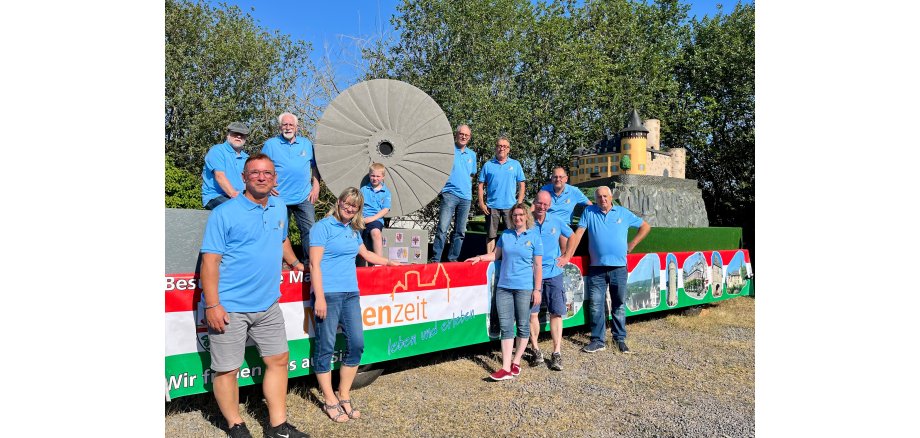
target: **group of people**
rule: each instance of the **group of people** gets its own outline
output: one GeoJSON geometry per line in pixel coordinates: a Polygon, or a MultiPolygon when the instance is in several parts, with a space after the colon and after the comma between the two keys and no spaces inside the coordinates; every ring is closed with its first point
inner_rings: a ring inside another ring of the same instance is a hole
{"type": "MultiPolygon", "coordinates": [[[[362,417],[351,400],[350,392],[364,348],[356,257],[378,265],[399,265],[382,255],[381,228],[390,207],[390,194],[384,182],[385,167],[377,162],[370,166],[367,185],[345,189],[325,218],[315,222],[314,204],[318,198],[320,181],[311,141],[299,135],[297,117],[287,111],[278,117],[280,134],[266,141],[260,153],[249,155],[243,150],[250,129],[240,121],[229,124],[226,141],[209,149],[202,174],[202,204],[211,211],[202,245],[201,281],[210,345],[213,391],[232,438],[251,436],[239,413],[237,373],[242,364],[247,336],[254,341],[266,365],[262,387],[270,418],[266,436],[290,438],[308,436],[287,422],[286,405],[288,350],[278,284],[283,262],[301,272],[309,262],[315,325],[313,369],[324,397],[323,410],[333,422],[341,423],[362,417]],[[339,325],[347,342],[336,393],[331,380],[332,355],[339,325]],[[292,214],[301,234],[304,261],[299,260],[288,239],[288,221],[292,214]],[[365,238],[372,243],[372,251],[365,246],[365,238]]],[[[510,141],[502,136],[496,142],[495,156],[478,171],[478,205],[486,215],[487,235],[486,254],[469,258],[468,262],[502,260],[495,299],[501,330],[502,367],[489,376],[494,380],[510,380],[521,373],[521,361],[529,339],[532,346],[534,367],[545,360],[537,342],[541,302],[548,308],[553,349],[548,364],[552,370],[563,370],[561,351],[562,317],[566,310],[561,270],[573,255],[585,231],[589,236],[590,265],[586,279],[591,315],[591,342],[581,350],[591,353],[605,349],[606,291],[610,291],[614,318],[612,332],[619,352],[629,352],[625,339],[626,256],[649,232],[650,226],[627,209],[613,205],[609,187],[599,187],[595,194],[596,206],[576,188],[568,185],[564,167],[554,167],[551,183],[541,187],[532,206],[524,205],[525,179],[521,163],[509,157],[510,141]],[[576,230],[569,226],[576,205],[586,205],[576,230]],[[635,237],[627,243],[628,227],[640,228],[635,237]]],[[[458,262],[472,199],[472,177],[477,174],[476,153],[469,147],[471,129],[461,124],[456,130],[453,169],[440,195],[441,208],[430,262],[440,262],[453,223],[448,261],[458,262]]]]}

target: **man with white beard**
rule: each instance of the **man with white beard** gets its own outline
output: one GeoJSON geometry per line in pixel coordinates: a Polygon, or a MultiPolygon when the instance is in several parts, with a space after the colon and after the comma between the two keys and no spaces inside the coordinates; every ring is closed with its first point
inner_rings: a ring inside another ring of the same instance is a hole
{"type": "Polygon", "coordinates": [[[304,264],[308,264],[309,250],[309,233],[315,221],[315,213],[314,204],[319,197],[320,177],[316,165],[312,142],[305,137],[297,135],[298,129],[298,118],[286,111],[278,117],[280,135],[270,138],[264,143],[261,152],[270,157],[277,173],[277,185],[270,195],[281,197],[287,207],[288,215],[292,214],[300,232],[304,264]]]}

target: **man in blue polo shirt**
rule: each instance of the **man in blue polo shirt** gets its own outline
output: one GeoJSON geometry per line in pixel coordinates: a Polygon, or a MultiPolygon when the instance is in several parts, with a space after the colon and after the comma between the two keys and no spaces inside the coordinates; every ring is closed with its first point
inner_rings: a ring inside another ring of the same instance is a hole
{"type": "MultiPolygon", "coordinates": [[[[542,302],[546,305],[549,316],[551,337],[553,342],[553,351],[550,358],[549,367],[554,370],[559,371],[563,369],[561,353],[562,327],[562,316],[567,312],[563,280],[563,269],[556,265],[557,259],[566,250],[568,239],[573,233],[568,223],[561,220],[557,217],[547,214],[552,202],[550,191],[540,190],[536,196],[533,206],[534,228],[540,233],[543,248],[542,269],[542,302]]],[[[531,309],[530,326],[530,339],[533,355],[530,366],[536,366],[544,362],[543,354],[539,348],[538,337],[540,329],[539,320],[540,305],[536,305],[531,309]]]]}
{"type": "Polygon", "coordinates": [[[626,208],[612,205],[612,193],[608,186],[600,186],[595,193],[597,204],[586,208],[578,224],[578,228],[570,239],[565,255],[559,259],[558,266],[564,266],[572,256],[586,230],[588,231],[590,264],[586,278],[586,287],[590,302],[591,342],[581,350],[590,354],[606,349],[604,332],[606,319],[606,292],[609,288],[613,313],[612,336],[620,352],[630,353],[625,341],[626,336],[625,315],[625,299],[627,287],[627,269],[626,254],[630,252],[644,239],[651,229],[650,225],[626,208]],[[640,228],[635,237],[627,243],[628,227],[640,228]]]}
{"type": "Polygon", "coordinates": [[[459,125],[455,132],[455,140],[454,161],[450,176],[441,192],[439,219],[429,263],[440,262],[443,250],[447,242],[447,234],[452,220],[454,225],[454,231],[451,237],[451,246],[448,256],[448,261],[456,262],[460,254],[472,199],[472,183],[471,176],[476,175],[477,161],[476,153],[468,145],[471,139],[471,128],[467,125],[459,125]]]}
{"type": "Polygon", "coordinates": [[[212,210],[217,206],[226,201],[237,196],[244,188],[242,177],[243,166],[249,155],[242,149],[251,130],[242,122],[233,122],[227,127],[228,133],[225,142],[211,147],[206,156],[202,172],[202,204],[206,210],[212,210]]]}
{"type": "Polygon", "coordinates": [[[510,149],[510,143],[506,136],[502,136],[497,140],[495,157],[484,164],[479,174],[478,194],[479,206],[486,216],[487,240],[486,252],[490,253],[494,250],[500,222],[506,230],[512,228],[511,215],[511,207],[517,203],[522,203],[525,191],[525,177],[520,163],[516,160],[509,157],[510,149]],[[484,200],[484,185],[485,183],[487,196],[484,200]],[[518,192],[515,197],[515,188],[518,192]]]}
{"type": "Polygon", "coordinates": [[[571,223],[575,205],[582,205],[589,206],[593,204],[578,188],[567,184],[568,176],[564,168],[560,166],[556,166],[551,177],[551,183],[544,186],[540,189],[549,192],[551,196],[552,204],[547,213],[560,219],[567,225],[571,223]]]}
{"type": "Polygon", "coordinates": [[[210,368],[216,373],[213,378],[213,391],[221,412],[227,422],[229,435],[233,437],[251,437],[240,415],[237,375],[243,361],[247,336],[254,341],[266,366],[263,383],[263,392],[268,408],[270,428],[266,429],[266,437],[307,437],[287,422],[286,405],[289,354],[283,314],[279,305],[280,291],[281,261],[293,262],[294,269],[303,271],[303,264],[298,262],[287,238],[287,213],[281,200],[269,195],[275,185],[275,169],[269,157],[260,153],[252,156],[246,161],[242,175],[245,186],[245,192],[215,208],[207,221],[201,249],[201,284],[209,336],[210,368]]]}
{"type": "Polygon", "coordinates": [[[277,173],[277,188],[272,191],[272,196],[280,196],[286,205],[288,213],[293,215],[300,233],[304,261],[309,258],[309,232],[315,221],[315,213],[314,204],[319,197],[320,178],[316,165],[312,142],[306,138],[298,135],[298,118],[286,111],[278,117],[281,134],[266,141],[261,151],[273,160],[277,173]]]}

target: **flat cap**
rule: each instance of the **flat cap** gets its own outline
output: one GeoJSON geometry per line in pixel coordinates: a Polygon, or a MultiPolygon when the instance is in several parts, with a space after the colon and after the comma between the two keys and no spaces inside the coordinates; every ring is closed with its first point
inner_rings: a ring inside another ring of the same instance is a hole
{"type": "Polygon", "coordinates": [[[250,131],[249,127],[245,124],[241,122],[232,122],[227,126],[227,130],[231,132],[236,132],[241,134],[248,135],[250,131]]]}

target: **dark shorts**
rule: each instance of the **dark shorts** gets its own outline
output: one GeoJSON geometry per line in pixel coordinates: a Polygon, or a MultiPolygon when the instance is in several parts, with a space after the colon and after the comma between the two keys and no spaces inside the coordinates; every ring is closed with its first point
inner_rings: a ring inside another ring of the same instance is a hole
{"type": "MultiPolygon", "coordinates": [[[[545,305],[549,313],[558,316],[563,316],[566,312],[566,308],[565,295],[563,285],[563,275],[559,274],[551,278],[542,280],[542,291],[541,306],[545,305]]],[[[533,306],[530,313],[539,313],[540,306],[533,306]]]]}
{"type": "Polygon", "coordinates": [[[491,213],[485,216],[488,233],[488,239],[495,239],[498,234],[498,230],[500,222],[504,222],[504,229],[512,229],[511,214],[511,209],[498,209],[489,207],[490,212],[491,213]]]}
{"type": "Polygon", "coordinates": [[[362,232],[362,237],[369,238],[371,234],[371,230],[376,229],[382,231],[384,227],[382,223],[378,221],[373,221],[365,224],[365,228],[362,232]]]}

